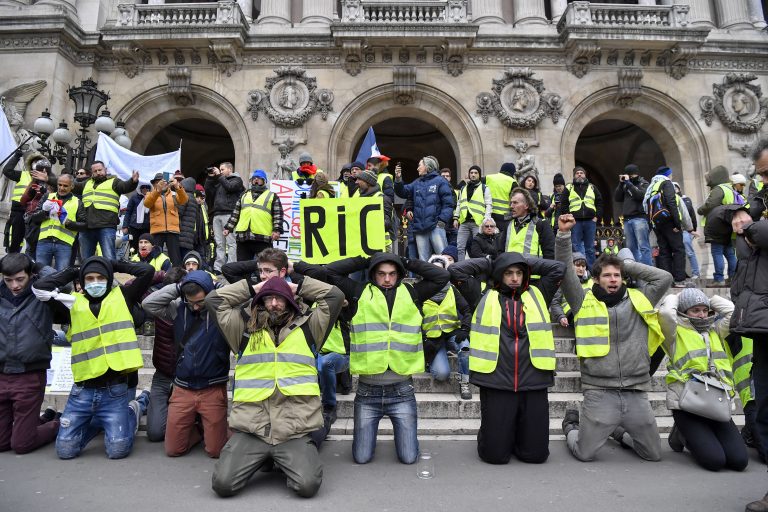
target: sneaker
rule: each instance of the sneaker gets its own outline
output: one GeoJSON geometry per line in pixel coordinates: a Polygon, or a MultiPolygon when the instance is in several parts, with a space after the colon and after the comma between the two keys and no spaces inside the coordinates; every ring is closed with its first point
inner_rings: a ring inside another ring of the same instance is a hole
{"type": "Polygon", "coordinates": [[[470,385],[468,381],[467,382],[461,381],[460,384],[460,395],[461,399],[465,400],[469,400],[472,399],[472,393],[470,387],[470,385]]]}
{"type": "Polygon", "coordinates": [[[610,438],[617,442],[622,448],[627,449],[631,449],[632,447],[624,441],[624,435],[626,431],[623,427],[617,426],[613,433],[610,436],[610,438]]]}
{"type": "Polygon", "coordinates": [[[677,281],[675,282],[674,283],[673,288],[685,288],[687,287],[687,283],[684,281],[677,281]]]}
{"type": "Polygon", "coordinates": [[[563,433],[567,436],[569,432],[575,429],[579,429],[579,411],[572,409],[568,409],[563,420],[562,425],[563,433]]]}
{"type": "Polygon", "coordinates": [[[696,280],[700,279],[700,275],[695,273],[693,275],[692,273],[691,279],[696,280]]]}
{"type": "Polygon", "coordinates": [[[131,400],[128,405],[131,409],[133,414],[134,414],[136,419],[134,431],[134,436],[138,432],[140,419],[142,415],[141,404],[136,400],[131,400]]]}
{"type": "Polygon", "coordinates": [[[61,415],[52,407],[47,407],[44,412],[40,415],[40,419],[41,423],[47,423],[56,419],[57,414],[61,415]]]}
{"type": "Polygon", "coordinates": [[[335,406],[323,405],[323,416],[327,421],[329,428],[337,419],[337,411],[335,406]]]}
{"type": "Polygon", "coordinates": [[[725,287],[726,285],[726,284],[724,280],[713,280],[712,282],[712,286],[715,287],[725,287]]]}
{"type": "Polygon", "coordinates": [[[669,445],[672,450],[679,453],[684,451],[684,441],[683,437],[675,423],[672,428],[669,435],[668,440],[669,445]]]}
{"type": "Polygon", "coordinates": [[[757,448],[755,442],[755,438],[751,429],[748,424],[745,424],[741,431],[741,435],[746,446],[753,448],[757,448]]]}
{"type": "Polygon", "coordinates": [[[749,503],[746,507],[745,512],[768,512],[768,493],[760,500],[749,503]]]}
{"type": "Polygon", "coordinates": [[[141,408],[141,413],[143,416],[146,412],[148,407],[150,396],[150,390],[142,390],[140,394],[134,399],[140,404],[141,408]]]}

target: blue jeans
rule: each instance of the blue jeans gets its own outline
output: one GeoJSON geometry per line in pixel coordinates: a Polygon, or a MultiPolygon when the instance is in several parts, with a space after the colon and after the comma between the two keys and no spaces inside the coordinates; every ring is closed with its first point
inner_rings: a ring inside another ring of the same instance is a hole
{"type": "Polygon", "coordinates": [[[36,248],[35,261],[44,265],[53,267],[57,271],[61,271],[65,269],[69,266],[72,250],[72,246],[60,240],[51,238],[39,241],[36,248]],[[55,266],[52,264],[55,259],[55,266]]]}
{"type": "Polygon", "coordinates": [[[585,254],[588,267],[591,269],[595,259],[595,250],[594,246],[596,231],[596,223],[591,220],[577,220],[575,226],[571,229],[572,252],[580,252],[585,254]]]}
{"type": "Polygon", "coordinates": [[[432,230],[413,234],[417,246],[418,254],[418,258],[424,261],[428,261],[433,254],[440,254],[447,245],[447,239],[445,229],[435,226],[432,230]]]}
{"type": "Polygon", "coordinates": [[[646,219],[642,217],[628,219],[624,221],[624,234],[627,246],[631,251],[636,261],[651,266],[653,265],[652,256],[652,252],[649,239],[650,228],[646,219]]]}
{"type": "Polygon", "coordinates": [[[463,375],[469,375],[469,341],[465,340],[458,344],[455,341],[455,337],[450,337],[438,351],[431,363],[429,368],[430,372],[435,379],[439,381],[444,381],[448,379],[450,375],[450,367],[447,354],[447,350],[449,349],[457,353],[459,366],[459,373],[463,375]]]}
{"type": "MultiPolygon", "coordinates": [[[[77,457],[89,442],[103,429],[105,437],[105,446],[108,459],[118,459],[126,457],[132,452],[137,418],[128,404],[135,396],[135,388],[128,388],[127,384],[123,383],[100,388],[87,388],[74,384],[61,418],[61,423],[56,442],[57,456],[62,459],[71,459],[77,457]]],[[[142,403],[142,408],[146,410],[146,403],[142,403]]]]}
{"type": "Polygon", "coordinates": [[[336,374],[344,371],[349,368],[349,355],[331,352],[326,354],[320,353],[317,356],[317,365],[319,382],[322,392],[322,406],[336,407],[336,374]]]}
{"type": "Polygon", "coordinates": [[[693,245],[693,237],[689,232],[685,231],[683,233],[683,238],[686,254],[691,266],[691,273],[696,276],[700,275],[700,270],[698,262],[695,251],[693,245]]]}
{"type": "Polygon", "coordinates": [[[417,435],[417,404],[411,379],[397,384],[381,386],[359,382],[354,402],[353,458],[356,463],[363,464],[370,462],[374,456],[379,422],[384,415],[389,416],[393,425],[395,445],[398,458],[403,464],[411,464],[416,461],[419,450],[417,435]]]}
{"type": "Polygon", "coordinates": [[[737,262],[733,245],[730,244],[726,245],[714,243],[710,244],[714,267],[714,279],[717,281],[724,281],[724,271],[725,263],[724,258],[728,263],[728,277],[732,278],[735,272],[737,262]]]}
{"type": "Polygon", "coordinates": [[[115,244],[116,228],[98,228],[94,229],[87,229],[79,233],[82,256],[84,260],[96,254],[96,245],[101,246],[102,256],[107,259],[112,260],[116,259],[115,244]]]}

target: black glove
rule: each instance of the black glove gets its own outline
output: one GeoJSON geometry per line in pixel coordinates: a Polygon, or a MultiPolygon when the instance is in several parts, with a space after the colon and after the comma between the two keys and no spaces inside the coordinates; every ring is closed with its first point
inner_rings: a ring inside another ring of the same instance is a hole
{"type": "Polygon", "coordinates": [[[463,329],[458,329],[454,331],[453,332],[454,340],[456,344],[459,344],[468,339],[469,334],[468,334],[467,330],[462,328],[463,329]]]}

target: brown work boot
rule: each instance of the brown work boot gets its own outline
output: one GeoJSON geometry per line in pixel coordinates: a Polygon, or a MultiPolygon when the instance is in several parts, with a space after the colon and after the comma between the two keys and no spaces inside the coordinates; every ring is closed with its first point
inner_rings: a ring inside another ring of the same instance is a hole
{"type": "Polygon", "coordinates": [[[748,512],[768,512],[768,493],[761,500],[755,501],[747,504],[745,511],[748,512]]]}

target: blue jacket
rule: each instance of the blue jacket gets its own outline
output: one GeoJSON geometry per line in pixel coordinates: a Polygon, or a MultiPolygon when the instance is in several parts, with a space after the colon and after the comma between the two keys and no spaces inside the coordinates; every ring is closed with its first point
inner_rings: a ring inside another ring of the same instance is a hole
{"type": "MultiPolygon", "coordinates": [[[[217,384],[226,383],[229,378],[230,362],[229,347],[218,328],[214,317],[204,308],[195,314],[182,302],[178,307],[174,325],[174,335],[178,356],[174,384],[187,389],[203,389],[217,384]],[[191,328],[191,334],[185,340],[185,332],[191,328]]],[[[181,280],[180,289],[187,283],[195,283],[201,286],[208,295],[214,288],[213,280],[207,272],[198,270],[189,273],[181,280]]]]}
{"type": "Polygon", "coordinates": [[[414,232],[418,233],[432,230],[440,220],[447,225],[451,224],[454,207],[454,196],[450,183],[434,170],[418,178],[411,183],[406,185],[400,180],[395,181],[394,188],[397,195],[403,198],[412,200],[414,217],[412,225],[414,232]]]}

